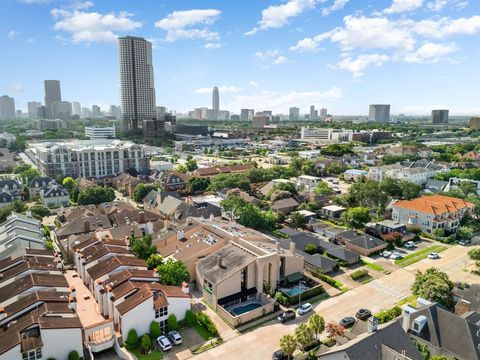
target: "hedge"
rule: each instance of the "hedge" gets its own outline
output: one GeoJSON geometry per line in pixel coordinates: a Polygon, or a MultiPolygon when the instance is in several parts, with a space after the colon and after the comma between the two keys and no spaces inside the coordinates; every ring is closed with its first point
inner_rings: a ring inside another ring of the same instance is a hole
{"type": "Polygon", "coordinates": [[[339,289],[344,286],[343,285],[342,283],[327,275],[319,271],[316,271],[314,274],[316,277],[328,284],[338,289],[339,289]]]}
{"type": "Polygon", "coordinates": [[[196,318],[199,325],[206,329],[211,335],[216,336],[218,335],[218,331],[215,325],[208,315],[202,312],[200,312],[196,314],[196,318]]]}
{"type": "Polygon", "coordinates": [[[364,269],[360,269],[354,272],[350,275],[353,280],[357,280],[368,275],[368,270],[364,269]]]}
{"type": "Polygon", "coordinates": [[[378,320],[380,325],[381,324],[386,323],[394,319],[402,314],[402,309],[398,306],[396,306],[390,309],[384,310],[376,314],[375,315],[375,316],[378,320]]]}
{"type": "Polygon", "coordinates": [[[289,296],[285,294],[284,294],[287,298],[288,304],[293,305],[297,304],[301,296],[301,299],[305,300],[325,292],[324,288],[320,285],[318,285],[305,291],[300,294],[295,295],[293,296],[289,296]]]}

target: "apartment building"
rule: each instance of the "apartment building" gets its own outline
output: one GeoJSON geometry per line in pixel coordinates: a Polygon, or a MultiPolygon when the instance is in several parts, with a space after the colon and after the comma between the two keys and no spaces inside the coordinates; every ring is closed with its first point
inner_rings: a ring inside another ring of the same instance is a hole
{"type": "Polygon", "coordinates": [[[396,202],[392,207],[392,220],[396,222],[410,226],[420,227],[422,231],[430,233],[435,229],[442,229],[451,233],[455,233],[459,226],[461,219],[467,214],[473,214],[474,208],[475,207],[473,203],[457,198],[441,195],[432,195],[430,196],[424,196],[411,200],[404,200],[396,202]]]}

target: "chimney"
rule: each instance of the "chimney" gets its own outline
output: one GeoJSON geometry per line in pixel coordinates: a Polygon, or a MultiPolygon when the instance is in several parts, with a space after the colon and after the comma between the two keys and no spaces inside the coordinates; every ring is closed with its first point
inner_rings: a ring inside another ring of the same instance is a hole
{"type": "Polygon", "coordinates": [[[411,306],[407,305],[406,305],[402,307],[402,327],[405,332],[408,332],[410,328],[410,324],[411,316],[413,313],[417,312],[417,309],[411,306]]]}
{"type": "Polygon", "coordinates": [[[90,231],[90,221],[88,220],[84,220],[83,225],[84,223],[84,231],[85,233],[89,233],[90,231]]]}
{"type": "Polygon", "coordinates": [[[279,252],[280,248],[280,241],[276,241],[275,246],[276,244],[276,248],[279,252]]]}
{"type": "Polygon", "coordinates": [[[76,298],[76,290],[74,286],[71,286],[70,289],[70,297],[75,298],[76,298]]]}
{"type": "Polygon", "coordinates": [[[218,255],[216,258],[216,265],[220,268],[222,268],[222,260],[221,256],[218,255]]]}
{"type": "Polygon", "coordinates": [[[296,252],[296,246],[295,242],[291,241],[289,246],[290,252],[294,255],[296,252]]]}
{"type": "Polygon", "coordinates": [[[183,283],[182,281],[182,290],[185,294],[189,294],[189,287],[188,283],[184,281],[183,283]]]}
{"type": "Polygon", "coordinates": [[[378,325],[378,320],[375,316],[371,316],[371,317],[367,319],[367,332],[369,333],[373,333],[377,331],[378,325]]]}
{"type": "Polygon", "coordinates": [[[145,223],[145,213],[144,211],[140,211],[139,214],[139,221],[141,224],[145,223]]]}
{"type": "Polygon", "coordinates": [[[77,308],[76,298],[72,297],[69,297],[69,303],[68,307],[74,311],[75,313],[77,308]]]}
{"type": "Polygon", "coordinates": [[[468,301],[463,299],[459,299],[455,306],[455,314],[459,316],[461,316],[465,313],[469,311],[470,311],[470,307],[471,303],[468,301]]]}
{"type": "Polygon", "coordinates": [[[177,240],[181,241],[181,240],[185,239],[184,232],[183,230],[178,230],[177,233],[177,240]]]}
{"type": "Polygon", "coordinates": [[[168,230],[170,223],[166,218],[164,221],[164,230],[168,230]]]}
{"type": "Polygon", "coordinates": [[[0,321],[6,318],[7,316],[6,312],[4,308],[5,307],[0,307],[0,321]]]}
{"type": "Polygon", "coordinates": [[[26,214],[27,217],[32,218],[32,212],[31,211],[27,211],[26,214]]]}

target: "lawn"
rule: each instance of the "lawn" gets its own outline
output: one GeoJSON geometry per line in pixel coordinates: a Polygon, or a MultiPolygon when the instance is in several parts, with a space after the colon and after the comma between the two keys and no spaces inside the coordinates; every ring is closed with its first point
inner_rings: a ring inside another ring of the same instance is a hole
{"type": "Polygon", "coordinates": [[[443,251],[447,249],[447,247],[439,245],[435,245],[429,247],[422,250],[417,251],[408,255],[401,259],[395,261],[395,264],[404,267],[424,259],[428,257],[429,253],[434,252],[438,252],[436,253],[443,251]]]}
{"type": "Polygon", "coordinates": [[[200,324],[196,323],[193,327],[203,339],[207,341],[208,340],[212,339],[216,336],[212,336],[211,333],[202,326],[200,324]]]}
{"type": "Polygon", "coordinates": [[[382,272],[386,270],[381,266],[375,263],[371,263],[366,261],[363,259],[361,259],[360,262],[364,265],[368,267],[373,270],[377,271],[381,271],[382,272]]]}
{"type": "Polygon", "coordinates": [[[139,348],[129,351],[139,360],[158,360],[163,359],[163,354],[160,350],[156,349],[149,354],[147,355],[142,355],[139,348]]]}

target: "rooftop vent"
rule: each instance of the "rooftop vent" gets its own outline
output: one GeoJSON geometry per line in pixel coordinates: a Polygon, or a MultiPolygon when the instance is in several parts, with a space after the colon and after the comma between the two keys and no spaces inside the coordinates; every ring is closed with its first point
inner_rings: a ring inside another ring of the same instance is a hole
{"type": "Polygon", "coordinates": [[[421,315],[414,320],[412,330],[417,333],[417,334],[421,332],[425,326],[427,322],[427,320],[426,316],[422,315],[421,315]]]}

